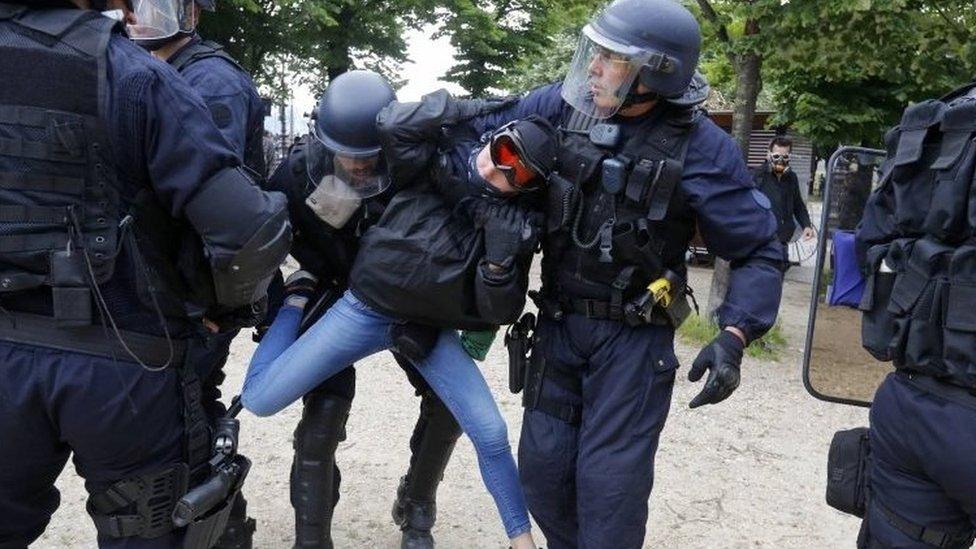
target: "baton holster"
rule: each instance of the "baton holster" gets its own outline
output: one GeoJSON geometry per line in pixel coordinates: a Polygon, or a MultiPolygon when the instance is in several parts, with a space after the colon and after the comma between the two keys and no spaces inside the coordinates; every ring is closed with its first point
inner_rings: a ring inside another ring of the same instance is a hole
{"type": "Polygon", "coordinates": [[[529,358],[532,346],[533,331],[536,323],[535,315],[531,313],[525,313],[518,321],[510,326],[506,333],[504,343],[509,353],[509,389],[514,394],[521,392],[524,387],[529,363],[529,358]]]}

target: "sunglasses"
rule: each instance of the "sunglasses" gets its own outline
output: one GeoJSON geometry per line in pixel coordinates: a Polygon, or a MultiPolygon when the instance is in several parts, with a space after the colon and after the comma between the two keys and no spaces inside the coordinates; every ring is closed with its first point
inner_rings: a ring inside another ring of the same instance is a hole
{"type": "Polygon", "coordinates": [[[769,156],[771,161],[776,162],[789,162],[791,156],[789,153],[783,154],[779,154],[771,153],[769,156]]]}
{"type": "Polygon", "coordinates": [[[522,138],[513,130],[513,123],[503,127],[493,134],[489,146],[490,157],[496,169],[503,173],[509,185],[520,191],[531,191],[542,187],[542,179],[539,175],[524,159],[524,153],[520,143],[522,138]]]}

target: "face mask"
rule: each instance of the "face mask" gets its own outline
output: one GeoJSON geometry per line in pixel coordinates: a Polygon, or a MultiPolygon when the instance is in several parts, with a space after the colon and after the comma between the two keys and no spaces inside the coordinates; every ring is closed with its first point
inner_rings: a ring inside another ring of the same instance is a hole
{"type": "Polygon", "coordinates": [[[332,176],[326,176],[305,201],[306,205],[323,221],[335,229],[342,229],[362,204],[362,199],[354,196],[342,197],[336,196],[335,187],[340,183],[332,176]]]}

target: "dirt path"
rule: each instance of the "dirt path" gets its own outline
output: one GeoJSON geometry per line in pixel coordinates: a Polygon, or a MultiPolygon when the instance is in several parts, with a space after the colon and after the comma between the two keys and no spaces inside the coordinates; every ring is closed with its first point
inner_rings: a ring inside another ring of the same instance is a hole
{"type": "MultiPolygon", "coordinates": [[[[684,378],[697,350],[679,343],[678,356],[682,365],[656,462],[656,484],[651,498],[646,547],[703,548],[790,547],[803,548],[853,546],[858,520],[830,509],[824,502],[825,459],[830,438],[836,429],[867,425],[866,410],[818,402],[805,393],[799,375],[810,290],[807,284],[788,281],[780,320],[791,346],[779,362],[745,361],[742,386],[727,403],[691,412],[686,406],[699,388],[684,378]]],[[[337,547],[398,547],[399,536],[389,517],[393,493],[408,460],[407,443],[419,405],[401,371],[387,355],[378,355],[360,363],[357,394],[348,428],[350,436],[337,453],[343,472],[342,499],[337,509],[334,532],[337,547]]],[[[290,547],[293,519],[288,500],[288,474],[291,457],[291,435],[301,409],[295,405],[270,420],[244,414],[242,448],[255,462],[245,490],[251,515],[258,518],[256,548],[290,547]]],[[[492,503],[481,482],[472,445],[462,437],[439,494],[439,520],[434,532],[440,548],[503,547],[507,545],[492,503]]],[[[93,547],[94,532],[84,511],[85,494],[81,482],[70,468],[59,480],[64,502],[37,547],[93,547]]],[[[512,444],[516,446],[520,414],[519,398],[506,392],[507,356],[498,341],[482,368],[509,424],[512,444]]],[[[237,389],[254,345],[243,335],[235,341],[226,388],[237,389]]],[[[706,296],[710,271],[693,269],[692,283],[699,295],[706,296]]]]}

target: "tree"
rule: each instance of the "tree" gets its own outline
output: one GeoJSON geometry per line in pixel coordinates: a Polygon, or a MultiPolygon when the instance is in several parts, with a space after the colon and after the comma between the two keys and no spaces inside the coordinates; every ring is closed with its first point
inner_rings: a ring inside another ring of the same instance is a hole
{"type": "Polygon", "coordinates": [[[279,98],[286,96],[288,91],[282,83],[284,74],[297,75],[299,81],[310,84],[316,93],[322,90],[330,79],[352,68],[368,68],[376,70],[396,82],[400,63],[406,60],[405,29],[418,27],[433,17],[431,0],[228,0],[219,3],[217,14],[205,14],[201,22],[201,34],[225,45],[230,53],[252,74],[257,83],[279,98]]]}
{"type": "Polygon", "coordinates": [[[829,151],[840,144],[880,145],[884,130],[898,122],[898,116],[909,102],[940,95],[971,79],[976,68],[976,37],[971,29],[976,28],[976,8],[973,3],[959,0],[910,1],[906,0],[828,0],[815,2],[791,2],[777,26],[785,47],[775,48],[776,55],[771,55],[764,76],[771,85],[778,112],[775,121],[789,124],[802,134],[810,137],[817,146],[829,151]]]}
{"type": "Polygon", "coordinates": [[[451,42],[457,50],[457,64],[448,72],[446,79],[457,83],[474,96],[516,90],[520,91],[556,79],[554,73],[561,77],[575,47],[578,30],[596,7],[604,2],[597,0],[511,0],[490,4],[468,0],[453,0],[446,8],[448,15],[439,34],[451,36],[451,42]]]}

